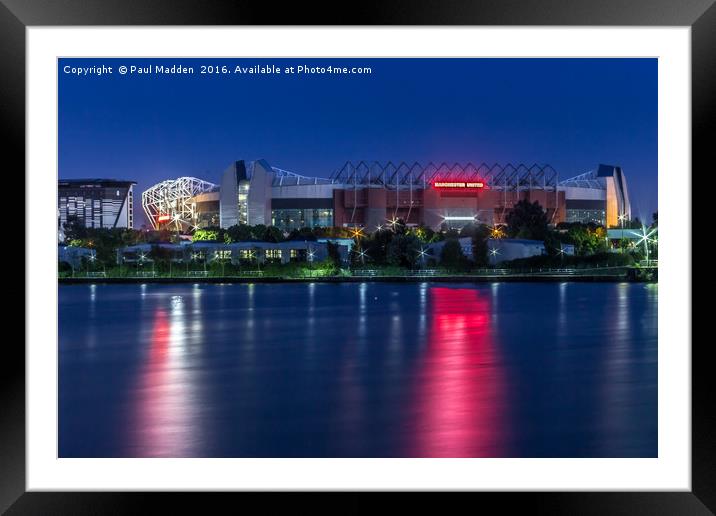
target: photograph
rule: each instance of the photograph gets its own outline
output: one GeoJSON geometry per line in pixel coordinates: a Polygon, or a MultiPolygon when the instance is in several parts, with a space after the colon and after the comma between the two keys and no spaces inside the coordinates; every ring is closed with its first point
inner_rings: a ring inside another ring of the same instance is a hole
{"type": "Polygon", "coordinates": [[[57,317],[57,354],[57,459],[92,458],[660,458],[658,272],[659,268],[660,60],[650,57],[57,57],[57,169],[56,173],[57,317]]]}

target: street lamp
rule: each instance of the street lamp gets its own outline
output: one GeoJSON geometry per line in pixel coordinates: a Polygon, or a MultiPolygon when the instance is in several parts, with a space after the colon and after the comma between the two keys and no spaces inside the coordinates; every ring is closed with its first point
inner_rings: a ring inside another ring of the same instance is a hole
{"type": "Polygon", "coordinates": [[[92,269],[94,273],[94,264],[96,260],[96,256],[95,254],[91,254],[89,258],[90,263],[92,264],[92,269]]]}
{"type": "Polygon", "coordinates": [[[489,253],[490,257],[495,259],[495,263],[492,264],[495,265],[496,265],[496,258],[499,253],[499,250],[496,248],[491,248],[490,250],[489,248],[489,253]]]}
{"type": "Polygon", "coordinates": [[[222,266],[222,277],[226,275],[225,274],[226,252],[227,250],[225,246],[223,249],[221,260],[222,266]]]}
{"type": "Polygon", "coordinates": [[[315,254],[315,253],[312,249],[308,248],[307,257],[309,264],[309,270],[311,270],[311,274],[309,275],[312,275],[312,265],[315,254]]]}
{"type": "Polygon", "coordinates": [[[648,243],[651,241],[656,241],[656,239],[649,238],[657,231],[657,228],[653,228],[648,230],[643,224],[641,228],[641,233],[636,233],[639,238],[636,245],[643,243],[644,245],[646,260],[646,265],[649,266],[649,254],[648,243]]]}
{"type": "Polygon", "coordinates": [[[560,263],[563,263],[563,257],[565,253],[562,243],[560,241],[560,246],[558,252],[560,256],[560,263]]]}
{"type": "MultiPolygon", "coordinates": [[[[624,223],[626,219],[626,214],[622,213],[618,215],[618,219],[620,223],[621,231],[620,238],[620,242],[622,241],[624,237],[623,232],[624,227],[624,223]]],[[[620,250],[623,254],[624,250],[620,244],[620,250]]],[[[607,245],[608,243],[608,236],[607,238],[607,245]]]]}
{"type": "Polygon", "coordinates": [[[140,252],[139,255],[139,263],[141,267],[142,265],[142,273],[143,271],[143,265],[146,255],[142,252],[140,252]]]}
{"type": "Polygon", "coordinates": [[[501,227],[497,226],[493,226],[490,230],[490,236],[495,239],[499,239],[504,237],[504,232],[501,227]]]}
{"type": "Polygon", "coordinates": [[[424,265],[424,261],[427,254],[423,247],[418,251],[418,255],[420,260],[421,265],[424,265]]]}

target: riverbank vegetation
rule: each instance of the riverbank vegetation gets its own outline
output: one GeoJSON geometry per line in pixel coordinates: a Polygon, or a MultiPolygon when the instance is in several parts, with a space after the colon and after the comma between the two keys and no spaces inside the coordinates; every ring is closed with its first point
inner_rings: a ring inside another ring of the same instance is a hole
{"type": "MultiPolygon", "coordinates": [[[[508,213],[505,225],[491,226],[477,222],[468,224],[458,230],[445,225],[437,231],[425,226],[407,226],[401,219],[394,219],[371,232],[364,229],[323,227],[295,229],[285,233],[275,226],[241,224],[224,229],[216,228],[198,229],[188,236],[167,230],[96,229],[86,228],[72,221],[64,225],[65,241],[68,245],[93,249],[96,253],[94,260],[82,259],[82,265],[77,272],[66,264],[60,264],[60,275],[71,275],[81,271],[121,277],[138,273],[170,276],[179,275],[236,276],[247,272],[292,277],[347,274],[345,270],[408,271],[419,269],[432,269],[454,274],[465,274],[490,268],[488,239],[513,238],[544,241],[545,255],[500,262],[496,267],[512,270],[555,268],[629,267],[639,263],[646,256],[644,247],[625,241],[619,242],[617,248],[612,250],[605,227],[595,224],[569,223],[550,225],[545,212],[537,202],[522,200],[508,213]],[[143,244],[178,243],[183,241],[232,243],[249,241],[280,242],[293,240],[312,241],[327,239],[353,239],[348,264],[342,264],[336,246],[329,243],[329,258],[322,263],[231,263],[229,259],[204,262],[173,263],[168,251],[154,245],[149,255],[150,263],[118,266],[117,250],[121,247],[143,244]],[[435,246],[436,254],[428,254],[429,245],[444,241],[442,246],[435,246]],[[573,246],[574,254],[566,253],[565,246],[573,246]],[[463,244],[469,238],[469,247],[463,244]]],[[[648,243],[650,259],[658,258],[658,249],[655,243],[648,243]]],[[[625,228],[641,225],[640,221],[625,221],[625,228]]],[[[650,228],[656,227],[658,219],[655,213],[650,228]]]]}

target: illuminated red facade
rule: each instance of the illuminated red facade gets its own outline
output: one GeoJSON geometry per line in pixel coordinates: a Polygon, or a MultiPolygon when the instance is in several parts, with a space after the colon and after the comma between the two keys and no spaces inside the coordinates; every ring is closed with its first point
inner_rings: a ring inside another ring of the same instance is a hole
{"type": "Polygon", "coordinates": [[[451,227],[463,225],[473,220],[489,224],[503,224],[507,215],[517,202],[524,199],[530,202],[536,201],[546,210],[548,219],[555,224],[566,220],[565,191],[540,189],[510,190],[491,189],[487,186],[480,188],[439,188],[428,184],[426,188],[400,189],[393,190],[371,186],[333,189],[334,222],[336,226],[359,226],[369,228],[375,228],[395,219],[402,219],[408,224],[423,225],[438,229],[444,223],[451,227]]]}

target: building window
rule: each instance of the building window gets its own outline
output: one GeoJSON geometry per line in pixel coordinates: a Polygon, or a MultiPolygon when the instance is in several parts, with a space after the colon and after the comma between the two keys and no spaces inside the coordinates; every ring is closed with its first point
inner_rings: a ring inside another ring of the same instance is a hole
{"type": "Polygon", "coordinates": [[[239,251],[239,255],[240,259],[250,260],[254,258],[254,253],[252,250],[248,249],[243,249],[239,251]]]}
{"type": "Polygon", "coordinates": [[[566,222],[592,223],[604,225],[606,221],[606,214],[605,210],[575,209],[566,209],[566,222]]]}
{"type": "Polygon", "coordinates": [[[330,227],[333,223],[333,209],[274,209],[272,212],[272,223],[281,230],[289,232],[295,229],[319,227],[330,227]]]}
{"type": "Polygon", "coordinates": [[[215,259],[230,259],[231,257],[231,250],[216,250],[215,253],[215,259]]]}
{"type": "Polygon", "coordinates": [[[248,205],[249,181],[241,181],[238,186],[238,222],[241,224],[248,224],[248,205]]]}
{"type": "Polygon", "coordinates": [[[282,256],[282,250],[280,249],[266,249],[265,251],[265,255],[266,259],[273,260],[277,259],[280,260],[282,256]]]}
{"type": "Polygon", "coordinates": [[[306,261],[307,255],[307,251],[304,249],[291,249],[290,252],[290,261],[295,262],[301,262],[306,261]]]}

